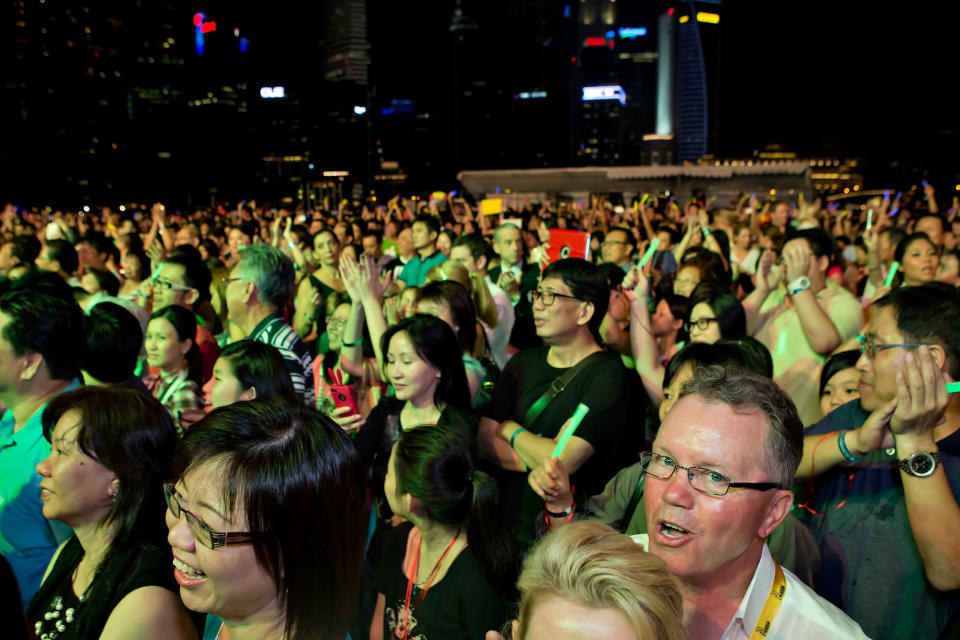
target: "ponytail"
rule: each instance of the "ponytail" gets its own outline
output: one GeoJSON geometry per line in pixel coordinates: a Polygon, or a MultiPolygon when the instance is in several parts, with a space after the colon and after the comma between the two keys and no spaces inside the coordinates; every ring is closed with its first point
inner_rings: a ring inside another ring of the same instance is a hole
{"type": "Polygon", "coordinates": [[[478,563],[482,566],[489,582],[509,601],[515,601],[518,597],[516,586],[520,562],[519,550],[515,541],[501,524],[501,514],[499,508],[499,490],[495,479],[485,471],[472,470],[468,479],[472,485],[472,498],[466,522],[467,538],[478,563]]]}
{"type": "Polygon", "coordinates": [[[448,427],[434,426],[424,426],[401,431],[395,450],[395,465],[398,493],[408,493],[419,500],[427,517],[438,523],[454,527],[465,527],[469,544],[489,583],[511,601],[516,599],[516,581],[519,571],[519,551],[514,540],[502,525],[498,505],[498,488],[494,477],[476,469],[476,456],[464,436],[448,427]]]}

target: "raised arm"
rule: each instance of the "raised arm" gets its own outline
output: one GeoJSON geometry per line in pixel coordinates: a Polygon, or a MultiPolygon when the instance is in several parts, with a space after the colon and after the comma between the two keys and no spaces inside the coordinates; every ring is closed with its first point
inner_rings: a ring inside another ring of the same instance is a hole
{"type": "MultiPolygon", "coordinates": [[[[960,508],[950,486],[943,464],[938,464],[930,476],[916,477],[901,469],[900,474],[903,485],[908,517],[916,545],[922,559],[927,580],[939,591],[951,591],[960,588],[960,547],[957,543],[956,532],[960,530],[960,508]]],[[[935,432],[938,425],[942,424],[949,401],[943,371],[945,355],[941,347],[920,346],[915,353],[908,351],[896,375],[897,389],[897,407],[890,422],[899,461],[905,461],[918,452],[934,453],[938,450],[935,432]]]]}
{"type": "Polygon", "coordinates": [[[348,293],[353,300],[359,300],[362,306],[369,333],[375,352],[379,369],[384,366],[384,355],[381,350],[380,341],[387,327],[386,321],[381,302],[383,293],[392,281],[392,273],[380,278],[374,259],[365,253],[361,258],[362,262],[358,264],[348,256],[341,257],[340,264],[341,276],[348,293]]]}
{"type": "Polygon", "coordinates": [[[773,265],[776,259],[776,254],[770,250],[766,250],[760,259],[756,277],[756,287],[742,302],[746,317],[748,335],[753,335],[760,316],[760,310],[769,294],[776,288],[780,276],[773,271],[773,265]]]}
{"type": "MultiPolygon", "coordinates": [[[[816,300],[814,292],[809,288],[791,295],[805,337],[810,347],[819,355],[828,355],[842,342],[842,338],[835,324],[816,300]]],[[[804,243],[794,243],[785,247],[782,253],[787,281],[791,282],[809,273],[811,261],[825,258],[817,258],[804,243]]]]}
{"type": "Polygon", "coordinates": [[[662,401],[663,389],[664,368],[660,363],[658,346],[652,332],[648,304],[649,282],[645,274],[634,268],[626,276],[623,283],[623,289],[630,305],[630,343],[636,369],[652,402],[658,407],[662,401]]]}

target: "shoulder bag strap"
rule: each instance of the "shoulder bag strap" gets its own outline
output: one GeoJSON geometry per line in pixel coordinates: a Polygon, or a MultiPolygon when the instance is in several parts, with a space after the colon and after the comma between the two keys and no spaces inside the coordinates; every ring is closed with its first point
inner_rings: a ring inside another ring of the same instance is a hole
{"type": "Polygon", "coordinates": [[[625,533],[642,498],[645,473],[641,473],[635,486],[632,496],[622,517],[620,530],[625,533]]]}
{"type": "Polygon", "coordinates": [[[579,362],[553,381],[546,390],[530,407],[523,416],[521,424],[527,428],[530,428],[556,395],[560,393],[578,373],[590,364],[600,359],[606,352],[602,350],[589,355],[579,362]]]}

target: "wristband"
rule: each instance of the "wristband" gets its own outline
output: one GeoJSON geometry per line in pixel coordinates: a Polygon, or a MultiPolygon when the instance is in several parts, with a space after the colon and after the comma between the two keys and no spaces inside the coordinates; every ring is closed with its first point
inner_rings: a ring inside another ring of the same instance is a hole
{"type": "Polygon", "coordinates": [[[711,229],[707,227],[701,227],[703,235],[706,236],[710,234],[711,233],[711,229]]]}
{"type": "Polygon", "coordinates": [[[569,518],[574,512],[576,505],[574,501],[569,508],[561,512],[553,512],[547,509],[546,502],[544,506],[544,511],[547,516],[554,518],[569,518]]]}
{"type": "Polygon", "coordinates": [[[296,245],[295,244],[294,242],[289,242],[288,245],[288,249],[294,249],[296,245]]]}
{"type": "Polygon", "coordinates": [[[861,457],[854,456],[845,443],[845,434],[849,431],[841,431],[838,436],[838,444],[840,452],[847,461],[852,462],[857,462],[863,458],[861,457]]]}
{"type": "Polygon", "coordinates": [[[527,431],[525,428],[521,427],[521,428],[517,429],[511,436],[509,440],[509,445],[510,445],[512,449],[514,446],[514,442],[520,432],[527,431]]]}
{"type": "Polygon", "coordinates": [[[363,340],[362,336],[353,342],[348,342],[341,340],[341,347],[356,347],[362,344],[363,340]]]}

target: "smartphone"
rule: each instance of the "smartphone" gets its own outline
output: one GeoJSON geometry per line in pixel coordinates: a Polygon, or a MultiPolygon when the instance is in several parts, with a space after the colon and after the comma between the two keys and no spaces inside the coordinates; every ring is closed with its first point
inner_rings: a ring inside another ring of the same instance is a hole
{"type": "Polygon", "coordinates": [[[348,407],[351,409],[351,414],[359,414],[359,411],[352,387],[348,385],[330,384],[331,395],[333,399],[335,408],[348,407]]]}

